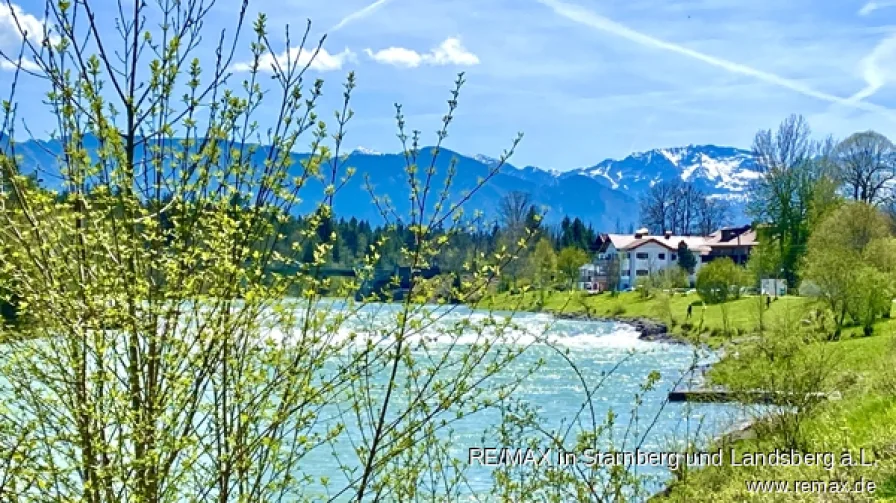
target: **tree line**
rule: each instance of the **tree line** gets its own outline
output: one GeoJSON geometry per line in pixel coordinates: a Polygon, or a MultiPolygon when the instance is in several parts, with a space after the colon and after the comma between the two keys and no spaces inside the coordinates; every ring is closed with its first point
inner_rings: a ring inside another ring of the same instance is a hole
{"type": "MultiPolygon", "coordinates": [[[[586,224],[581,218],[565,216],[557,225],[549,225],[542,220],[544,215],[528,192],[512,191],[501,197],[497,214],[492,219],[472,218],[450,227],[440,223],[427,230],[426,239],[444,237],[445,242],[433,260],[433,264],[446,271],[460,272],[475,268],[477,257],[494,254],[502,249],[516,249],[518,261],[507,265],[506,271],[510,284],[521,278],[532,280],[537,268],[531,264],[539,247],[542,264],[555,259],[544,259],[548,251],[556,257],[563,255],[567,271],[586,263],[595,250],[597,233],[591,224],[586,224]],[[517,246],[522,238],[525,246],[517,246]]],[[[271,208],[265,218],[271,229],[270,241],[273,253],[286,257],[294,257],[299,263],[310,264],[315,262],[320,245],[326,245],[328,250],[324,257],[324,267],[349,269],[363,264],[372,246],[377,248],[376,268],[385,269],[409,265],[401,250],[413,245],[419,234],[413,226],[399,220],[388,224],[374,224],[367,220],[335,215],[328,209],[320,208],[309,214],[294,214],[271,208]]],[[[101,192],[88,190],[76,197],[70,189],[57,193],[41,187],[36,176],[32,174],[22,178],[20,183],[65,207],[80,197],[84,204],[97,208],[106,205],[112,206],[111,211],[119,213],[123,211],[114,200],[110,202],[101,192]]],[[[178,206],[203,206],[201,201],[187,201],[175,205],[170,194],[161,197],[159,201],[144,201],[140,204],[145,210],[157,214],[160,228],[169,230],[174,227],[172,215],[184,209],[178,206]]],[[[231,214],[238,219],[241,212],[249,212],[252,206],[248,197],[230,197],[231,214]]],[[[2,181],[3,187],[14,197],[8,182],[2,181]]],[[[552,276],[558,272],[554,266],[552,276]]]]}
{"type": "MultiPolygon", "coordinates": [[[[434,261],[440,268],[450,271],[462,271],[470,268],[478,256],[492,254],[504,247],[508,249],[521,248],[518,252],[523,258],[535,251],[537,244],[543,242],[555,254],[567,248],[583,251],[587,257],[594,250],[597,234],[593,227],[578,217],[572,218],[565,216],[556,226],[544,223],[544,215],[528,193],[513,191],[502,197],[497,215],[493,219],[477,218],[466,220],[450,233],[442,224],[428,230],[429,238],[445,237],[446,241],[434,261]],[[517,246],[521,238],[527,242],[522,248],[517,246]]],[[[285,253],[297,243],[302,247],[301,262],[311,263],[318,243],[329,243],[332,247],[327,259],[328,265],[339,267],[350,267],[360,264],[372,243],[380,243],[378,267],[387,268],[407,265],[402,256],[402,249],[413,244],[416,234],[412,227],[400,221],[389,224],[373,224],[366,220],[329,214],[323,215],[318,212],[314,215],[282,215],[279,231],[286,237],[276,243],[275,250],[285,253]],[[311,230],[311,239],[304,237],[311,230]]],[[[508,265],[511,274],[514,266],[508,265]]]]}

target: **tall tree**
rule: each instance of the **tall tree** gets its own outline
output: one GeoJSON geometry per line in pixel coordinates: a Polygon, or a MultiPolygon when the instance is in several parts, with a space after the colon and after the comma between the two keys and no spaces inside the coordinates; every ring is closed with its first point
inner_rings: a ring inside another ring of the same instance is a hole
{"type": "Polygon", "coordinates": [[[641,199],[640,214],[642,222],[654,235],[669,231],[679,235],[708,234],[729,221],[726,202],[711,197],[690,183],[677,180],[657,182],[641,199]]]}
{"type": "Polygon", "coordinates": [[[690,235],[696,233],[696,228],[695,223],[697,215],[697,206],[706,199],[706,195],[695,187],[692,183],[681,183],[678,188],[678,192],[675,196],[671,203],[672,209],[672,219],[669,230],[678,235],[690,235]]]}
{"type": "Polygon", "coordinates": [[[524,223],[527,230],[532,233],[539,233],[544,230],[542,224],[543,218],[543,214],[539,212],[534,204],[529,206],[524,223]]]}
{"type": "Polygon", "coordinates": [[[552,280],[557,269],[557,258],[552,243],[546,238],[542,237],[536,244],[535,248],[531,256],[532,265],[531,267],[534,273],[535,285],[538,290],[543,293],[549,287],[552,280]]]}
{"type": "Polygon", "coordinates": [[[697,264],[697,257],[690,250],[685,242],[681,241],[678,245],[677,249],[678,261],[678,265],[689,274],[693,274],[697,264]]]}
{"type": "Polygon", "coordinates": [[[532,206],[532,198],[530,193],[519,191],[511,191],[503,196],[498,203],[498,215],[501,223],[505,229],[510,229],[514,231],[521,229],[526,224],[526,218],[529,213],[532,206]]]}
{"type": "Polygon", "coordinates": [[[891,197],[890,183],[896,179],[896,146],[885,136],[874,131],[866,131],[852,134],[837,145],[834,151],[834,159],[838,172],[839,180],[844,186],[844,191],[854,200],[874,204],[878,204],[891,197]]]}
{"type": "Polygon", "coordinates": [[[747,212],[755,219],[767,224],[764,228],[764,238],[774,241],[778,246],[785,278],[790,286],[798,283],[798,264],[805,251],[808,237],[813,225],[821,218],[832,201],[836,189],[831,162],[832,141],[821,142],[812,140],[809,125],[802,116],[791,115],[781,123],[776,131],[766,130],[757,133],[753,145],[754,165],[761,175],[751,186],[747,212]]]}
{"type": "Polygon", "coordinates": [[[557,262],[559,270],[571,287],[579,275],[579,268],[589,262],[589,255],[584,251],[575,247],[568,247],[561,250],[558,257],[557,262]]]}
{"type": "Polygon", "coordinates": [[[675,202],[681,191],[682,182],[678,180],[659,181],[652,186],[640,201],[640,216],[642,224],[655,234],[660,234],[668,230],[673,230],[675,202]]]}
{"type": "Polygon", "coordinates": [[[695,219],[696,221],[696,233],[703,236],[708,235],[729,223],[730,210],[730,206],[727,201],[717,198],[704,197],[697,202],[695,219]]]}

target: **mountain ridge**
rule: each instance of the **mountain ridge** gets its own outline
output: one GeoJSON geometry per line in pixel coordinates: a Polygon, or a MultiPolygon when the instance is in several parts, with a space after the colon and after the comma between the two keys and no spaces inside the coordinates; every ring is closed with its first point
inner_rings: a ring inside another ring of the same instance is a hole
{"type": "MultiPolygon", "coordinates": [[[[480,210],[490,219],[497,217],[500,198],[512,191],[530,192],[534,203],[546,210],[545,220],[552,225],[565,216],[578,217],[601,231],[619,231],[621,227],[638,226],[638,199],[659,181],[682,180],[713,196],[727,199],[739,206],[751,181],[760,175],[754,169],[750,150],[707,144],[691,144],[686,146],[660,148],[631,154],[621,159],[607,158],[593,165],[563,171],[528,165],[521,167],[508,160],[499,172],[468,201],[465,207],[480,210]]],[[[334,209],[339,216],[363,218],[375,222],[383,221],[363,183],[365,173],[370,176],[378,196],[388,196],[399,215],[409,211],[406,176],[404,170],[406,160],[403,152],[385,153],[359,146],[347,154],[343,165],[355,167],[356,173],[335,198],[334,209]]],[[[456,173],[451,191],[451,201],[462,199],[464,191],[472,190],[499,162],[497,158],[481,154],[468,156],[443,147],[436,161],[436,175],[431,186],[440,191],[444,185],[448,168],[454,158],[456,173]]],[[[62,153],[61,143],[53,139],[16,142],[17,154],[21,154],[23,172],[42,170],[48,174],[59,173],[52,155],[62,153]]],[[[311,201],[318,201],[325,187],[320,183],[310,183],[303,204],[298,207],[298,212],[312,211],[311,201]]],[[[429,165],[432,161],[433,146],[420,148],[418,164],[429,165]]],[[[290,153],[294,171],[309,153],[290,153]]],[[[7,150],[7,139],[0,134],[0,151],[7,150]]],[[[259,144],[259,156],[271,147],[259,144]]],[[[85,143],[92,149],[97,143],[89,138],[85,143]]],[[[734,220],[743,219],[736,206],[734,220]]],[[[58,189],[51,180],[45,185],[58,189]]],[[[263,161],[261,156],[252,162],[263,161]]]]}

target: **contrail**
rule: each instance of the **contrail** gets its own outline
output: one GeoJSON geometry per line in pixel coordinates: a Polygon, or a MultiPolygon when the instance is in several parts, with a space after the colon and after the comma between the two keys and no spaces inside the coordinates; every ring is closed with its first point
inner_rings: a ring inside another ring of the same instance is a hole
{"type": "Polygon", "coordinates": [[[876,10],[896,6],[896,1],[885,1],[871,1],[864,5],[858,12],[859,15],[864,16],[870,14],[876,10]]]}
{"type": "Polygon", "coordinates": [[[391,2],[393,0],[376,0],[376,1],[348,15],[339,21],[336,25],[329,29],[326,33],[332,33],[341,29],[352,22],[362,19],[366,17],[387,3],[391,2]]]}
{"type": "Polygon", "coordinates": [[[600,31],[624,38],[641,45],[672,52],[697,60],[732,73],[750,76],[764,82],[824,101],[885,115],[892,120],[896,118],[890,109],[855,99],[849,99],[819,91],[799,82],[745,65],[716,57],[641,33],[608,18],[599,15],[577,6],[557,0],[536,0],[540,3],[550,8],[558,15],[600,31]]]}
{"type": "Polygon", "coordinates": [[[892,81],[893,77],[888,71],[888,57],[892,54],[896,54],[896,33],[878,43],[873,49],[862,61],[862,76],[866,82],[867,86],[848,99],[853,100],[863,100],[873,95],[879,90],[892,81]]]}

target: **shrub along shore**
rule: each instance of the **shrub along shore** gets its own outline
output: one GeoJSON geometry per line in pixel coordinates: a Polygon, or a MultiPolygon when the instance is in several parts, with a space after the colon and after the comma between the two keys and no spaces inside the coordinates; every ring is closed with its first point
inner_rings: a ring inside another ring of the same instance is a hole
{"type": "Polygon", "coordinates": [[[763,389],[801,398],[755,414],[756,419],[748,431],[715,440],[710,452],[720,448],[726,455],[721,466],[687,467],[677,470],[665,492],[652,498],[658,501],[800,500],[861,501],[871,498],[896,499],[896,345],[896,321],[885,316],[875,323],[873,335],[867,337],[862,326],[845,326],[838,340],[829,340],[830,321],[823,318],[817,299],[789,296],[768,301],[762,296],[747,296],[720,304],[705,305],[697,294],[656,291],[647,296],[637,292],[589,295],[582,292],[527,292],[514,295],[507,293],[489,295],[477,302],[474,307],[511,311],[539,311],[561,316],[611,320],[636,325],[645,339],[701,343],[723,351],[724,357],[708,372],[709,382],[735,390],[763,389]],[[836,459],[834,467],[788,463],[735,466],[729,453],[736,453],[733,460],[754,453],[782,452],[831,452],[836,459]],[[752,481],[789,481],[787,493],[766,491],[750,486],[752,481]],[[820,401],[808,398],[812,392],[837,392],[841,399],[820,401]],[[795,483],[805,480],[812,489],[798,494],[795,483]]]}

